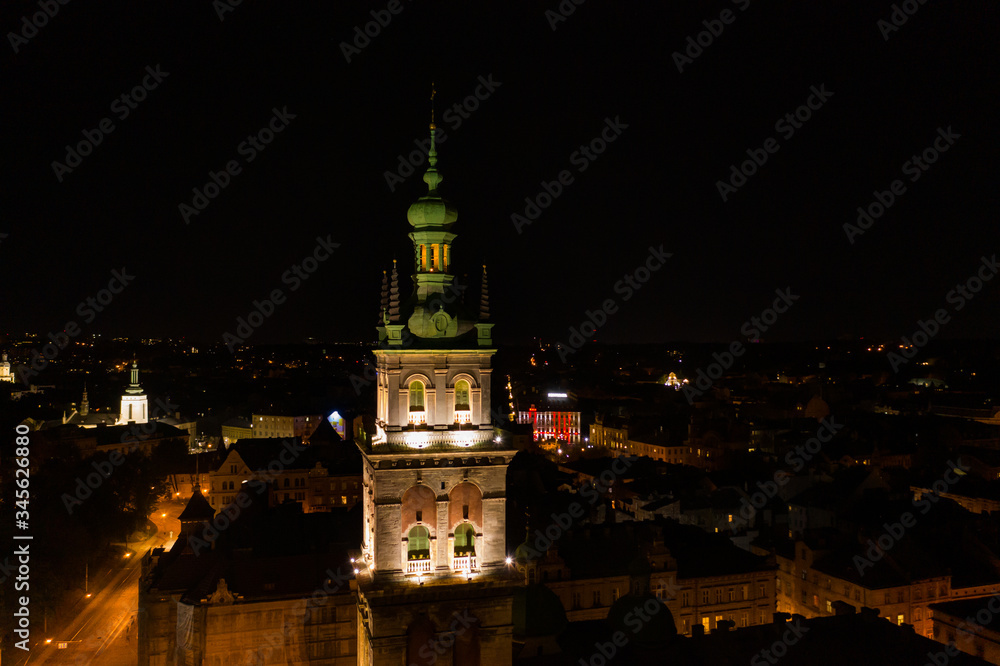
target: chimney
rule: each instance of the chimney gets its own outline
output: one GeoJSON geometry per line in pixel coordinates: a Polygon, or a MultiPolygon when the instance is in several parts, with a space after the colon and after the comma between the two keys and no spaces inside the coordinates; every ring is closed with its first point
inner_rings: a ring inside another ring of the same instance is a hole
{"type": "Polygon", "coordinates": [[[876,608],[862,607],[860,611],[860,614],[863,620],[867,622],[873,622],[877,620],[880,613],[880,610],[876,608]]]}
{"type": "Polygon", "coordinates": [[[854,615],[856,612],[856,607],[840,600],[832,601],[832,605],[834,609],[835,615],[839,616],[844,615],[854,615]]]}

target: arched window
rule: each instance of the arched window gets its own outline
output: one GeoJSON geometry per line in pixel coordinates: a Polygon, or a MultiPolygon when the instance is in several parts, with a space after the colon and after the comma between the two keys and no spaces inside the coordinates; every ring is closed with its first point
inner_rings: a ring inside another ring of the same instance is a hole
{"type": "Polygon", "coordinates": [[[412,528],[408,534],[408,560],[412,560],[429,559],[430,542],[429,541],[429,532],[426,527],[418,525],[412,528]]]}
{"type": "Polygon", "coordinates": [[[463,379],[455,383],[455,410],[470,410],[469,389],[469,383],[463,379]]]}
{"type": "MultiPolygon", "coordinates": [[[[436,629],[432,621],[424,614],[416,619],[409,627],[407,631],[407,651],[405,663],[411,666],[433,666],[440,657],[440,653],[427,647],[432,646],[444,645],[436,634],[436,629]]],[[[478,661],[454,662],[455,663],[467,663],[473,666],[478,666],[478,661]]]]}
{"type": "Polygon", "coordinates": [[[413,381],[409,386],[409,407],[410,411],[424,411],[424,384],[420,381],[413,381]]]}
{"type": "Polygon", "coordinates": [[[475,531],[473,526],[469,523],[463,523],[456,528],[454,540],[456,556],[462,556],[471,555],[475,553],[474,543],[475,539],[475,531]]]}

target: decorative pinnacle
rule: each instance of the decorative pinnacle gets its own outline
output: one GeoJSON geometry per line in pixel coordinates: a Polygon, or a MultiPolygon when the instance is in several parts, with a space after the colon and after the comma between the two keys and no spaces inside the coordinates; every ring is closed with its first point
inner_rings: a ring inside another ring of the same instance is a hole
{"type": "Polygon", "coordinates": [[[380,312],[378,325],[382,326],[386,324],[389,304],[389,285],[387,271],[383,270],[383,275],[381,287],[380,312]]]}
{"type": "Polygon", "coordinates": [[[397,268],[395,259],[393,259],[393,267],[391,275],[391,280],[389,294],[389,309],[388,318],[391,323],[397,323],[400,315],[400,306],[399,289],[397,268]]]}
{"type": "Polygon", "coordinates": [[[485,264],[483,264],[483,269],[481,285],[481,296],[479,312],[479,321],[485,322],[489,320],[490,316],[489,302],[487,273],[485,264]]]}

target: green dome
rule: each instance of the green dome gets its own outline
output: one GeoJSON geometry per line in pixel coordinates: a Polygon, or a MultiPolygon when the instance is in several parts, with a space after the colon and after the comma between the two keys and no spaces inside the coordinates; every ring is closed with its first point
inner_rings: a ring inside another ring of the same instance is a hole
{"type": "Polygon", "coordinates": [[[521,543],[514,551],[514,559],[516,563],[523,565],[537,558],[539,554],[532,544],[529,541],[530,537],[528,537],[525,542],[521,543]]]}
{"type": "Polygon", "coordinates": [[[628,637],[630,642],[638,647],[651,647],[662,646],[676,637],[677,631],[672,614],[664,603],[651,594],[630,594],[619,597],[608,611],[607,622],[613,631],[620,630],[628,637]]]}
{"type": "Polygon", "coordinates": [[[447,202],[438,196],[430,194],[421,198],[410,206],[407,213],[407,219],[414,228],[436,227],[448,227],[457,220],[457,210],[447,202]]]}
{"type": "Polygon", "coordinates": [[[520,637],[557,636],[566,628],[567,620],[563,606],[557,595],[542,584],[533,584],[526,587],[514,589],[513,597],[512,618],[514,635],[520,637]]]}

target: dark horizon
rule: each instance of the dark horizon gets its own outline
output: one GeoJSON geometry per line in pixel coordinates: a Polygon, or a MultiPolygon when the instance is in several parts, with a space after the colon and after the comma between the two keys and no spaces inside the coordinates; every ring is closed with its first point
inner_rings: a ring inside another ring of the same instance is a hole
{"type": "MultiPolygon", "coordinates": [[[[345,3],[268,7],[240,4],[219,15],[213,4],[189,3],[135,7],[66,4],[27,40],[7,47],[9,159],[4,162],[12,211],[0,233],[0,274],[8,288],[3,336],[62,331],[71,320],[86,334],[218,341],[277,288],[287,298],[246,342],[250,344],[374,340],[381,276],[397,257],[406,296],[412,255],[405,209],[426,190],[419,174],[386,177],[428,136],[430,82],[435,81],[442,193],[458,206],[453,272],[478,293],[481,265],[487,263],[495,337],[502,344],[563,340],[611,298],[616,306],[594,338],[607,343],[745,341],[744,324],[772,307],[779,289],[800,297],[761,337],[766,342],[909,337],[942,309],[940,339],[997,339],[999,286],[988,279],[971,300],[954,291],[996,253],[996,189],[989,174],[998,157],[996,63],[997,9],[988,3],[924,4],[892,31],[893,3],[783,8],[742,0],[693,7],[623,7],[587,2],[557,21],[558,2],[527,6],[488,4],[457,12],[448,5],[404,2],[363,48],[344,49],[386,4],[345,3]],[[123,269],[135,278],[90,322],[77,308],[123,269]],[[285,273],[324,243],[338,245],[296,289],[285,273]],[[617,286],[660,246],[670,255],[638,290],[617,286]],[[104,118],[114,127],[70,172],[65,148],[98,131],[104,118]],[[178,209],[213,180],[226,183],[197,215],[178,209]],[[844,229],[879,197],[888,209],[860,234],[844,229]],[[686,39],[721,29],[679,72],[675,52],[697,53],[686,39]],[[717,184],[748,158],[764,163],[728,189],[717,184]],[[938,154],[925,170],[910,159],[936,143],[938,154]],[[270,125],[274,141],[258,148],[247,137],[270,125]],[[536,216],[525,205],[541,194],[556,195],[536,216]],[[590,158],[581,147],[603,134],[607,147],[590,158]],[[120,98],[145,82],[144,100],[128,104],[120,98]],[[462,114],[454,105],[471,96],[477,108],[462,114]],[[808,121],[785,118],[806,104],[808,121]]],[[[38,3],[16,1],[5,10],[7,32],[19,32],[38,3]]]]}

